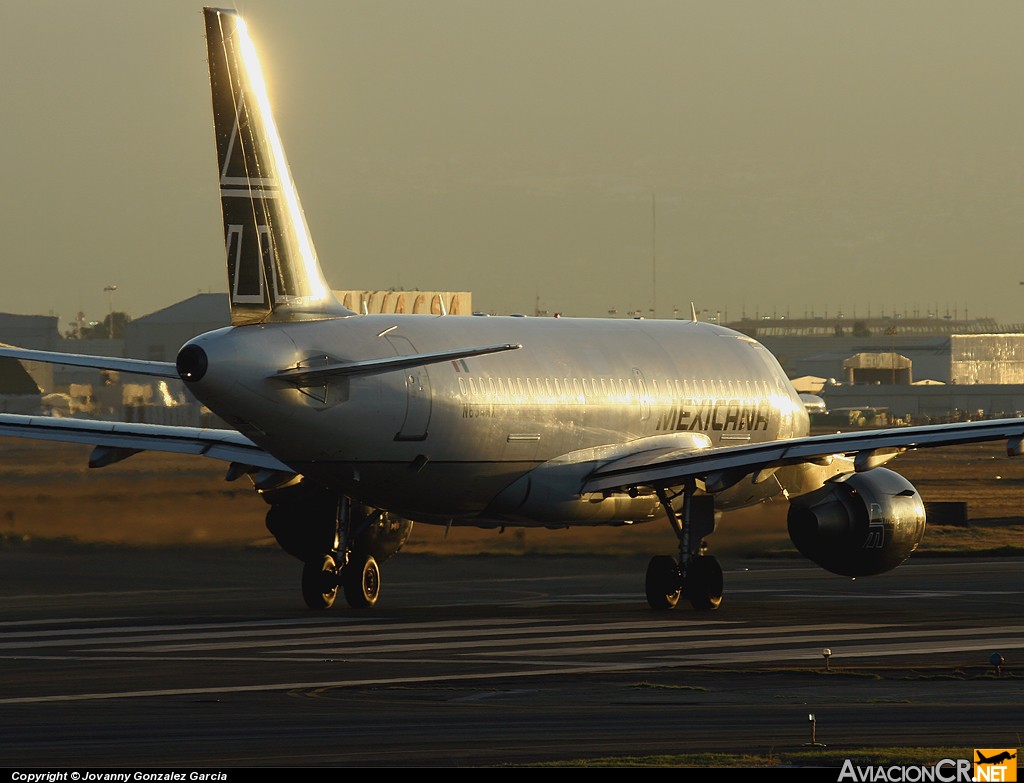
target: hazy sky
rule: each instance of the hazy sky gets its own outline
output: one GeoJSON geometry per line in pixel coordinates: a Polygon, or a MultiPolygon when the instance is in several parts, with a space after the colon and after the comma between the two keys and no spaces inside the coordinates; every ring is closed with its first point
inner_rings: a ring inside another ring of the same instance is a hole
{"type": "MultiPolygon", "coordinates": [[[[658,316],[698,309],[785,315],[936,310],[1024,323],[1024,2],[997,1],[535,0],[247,0],[239,5],[260,48],[285,145],[326,277],[333,287],[471,290],[476,309],[502,313],[544,309],[585,316],[656,307],[658,316]]],[[[227,290],[201,5],[194,2],[123,0],[0,1],[0,101],[2,121],[0,223],[5,273],[0,312],[59,314],[64,328],[79,309],[101,319],[110,304],[104,286],[117,284],[112,306],[138,317],[198,292],[227,290]]]]}

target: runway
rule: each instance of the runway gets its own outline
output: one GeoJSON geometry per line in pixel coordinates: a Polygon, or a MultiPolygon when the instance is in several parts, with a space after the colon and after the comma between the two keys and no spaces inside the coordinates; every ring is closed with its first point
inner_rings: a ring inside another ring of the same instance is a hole
{"type": "Polygon", "coordinates": [[[31,767],[486,766],[708,751],[754,753],[800,746],[810,740],[808,714],[816,714],[816,739],[832,747],[893,746],[1018,747],[1024,707],[1015,661],[1024,658],[1024,581],[1020,560],[912,560],[891,574],[856,581],[832,576],[800,560],[726,562],[726,602],[713,614],[649,611],[643,598],[644,559],[589,557],[439,557],[401,554],[384,565],[381,604],[368,612],[305,610],[298,592],[299,564],[276,550],[135,549],[35,547],[0,551],[0,714],[4,728],[0,766],[31,767]],[[998,678],[988,661],[995,651],[1007,660],[998,678]],[[827,672],[822,649],[832,650],[827,672]]]}

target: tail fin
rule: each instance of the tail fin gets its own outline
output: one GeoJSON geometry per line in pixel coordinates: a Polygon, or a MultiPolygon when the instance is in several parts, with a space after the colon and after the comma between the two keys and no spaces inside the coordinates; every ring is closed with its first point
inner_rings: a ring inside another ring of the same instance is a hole
{"type": "Polygon", "coordinates": [[[256,50],[243,19],[235,11],[205,8],[205,18],[226,245],[232,324],[301,319],[354,314],[338,303],[323,277],[274,120],[256,50]]]}

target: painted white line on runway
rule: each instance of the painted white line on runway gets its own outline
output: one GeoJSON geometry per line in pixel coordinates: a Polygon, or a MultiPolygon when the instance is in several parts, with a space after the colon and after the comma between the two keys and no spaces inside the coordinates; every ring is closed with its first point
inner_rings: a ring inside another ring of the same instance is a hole
{"type": "MultiPolygon", "coordinates": [[[[825,637],[816,635],[786,637],[769,641],[754,638],[730,640],[731,648],[773,645],[778,649],[801,643],[813,644],[816,648],[815,656],[820,658],[822,645],[829,646],[836,655],[836,642],[864,639],[868,640],[892,638],[905,639],[908,634],[906,630],[867,634],[842,634],[825,637]]],[[[987,627],[972,629],[917,631],[912,632],[916,640],[926,636],[939,636],[944,638],[982,635],[988,637],[987,646],[992,647],[992,628],[987,627]]],[[[654,649],[651,645],[626,644],[587,648],[587,654],[612,654],[650,652],[654,649]]],[[[511,658],[518,656],[543,657],[556,657],[567,652],[566,650],[534,650],[494,652],[494,657],[511,658]]],[[[658,646],[666,649],[687,650],[708,647],[699,640],[681,643],[667,642],[658,646]]],[[[974,642],[950,643],[949,650],[973,649],[974,642]]],[[[677,656],[670,655],[663,660],[676,660],[677,656]]],[[[1005,639],[1004,629],[1000,628],[1000,638],[1005,639]]],[[[926,642],[922,644],[933,645],[937,642],[926,642]]],[[[893,648],[900,646],[894,643],[893,648]]]]}
{"type": "MultiPolygon", "coordinates": [[[[438,621],[430,623],[392,623],[383,618],[369,621],[364,618],[339,621],[327,617],[320,619],[288,620],[230,624],[212,624],[116,627],[97,629],[70,629],[2,635],[2,639],[29,637],[26,641],[0,641],[0,649],[26,649],[42,647],[62,647],[112,643],[110,636],[118,635],[116,642],[136,644],[193,638],[202,639],[241,637],[251,638],[255,628],[268,629],[259,632],[266,637],[302,634],[312,631],[318,634],[326,632],[345,635],[347,639],[353,634],[379,633],[382,629],[423,628],[431,627],[444,628],[469,625],[511,625],[555,623],[556,619],[487,619],[463,621],[438,621]],[[138,636],[124,638],[129,633],[142,633],[138,636]],[[280,630],[271,629],[286,626],[280,630]]],[[[300,643],[309,644],[309,639],[303,639],[300,643]]]]}
{"type": "Polygon", "coordinates": [[[163,697],[202,696],[220,694],[257,693],[296,690],[322,690],[326,689],[391,686],[403,684],[441,683],[555,675],[592,674],[632,670],[637,668],[633,663],[614,663],[571,667],[559,667],[536,671],[509,670],[501,672],[363,679],[355,680],[337,680],[194,688],[145,690],[4,698],[0,700],[0,705],[23,704],[163,697]]]}
{"type": "MultiPolygon", "coordinates": [[[[145,618],[141,616],[126,616],[122,617],[113,616],[109,617],[56,618],[33,620],[24,620],[0,622],[0,628],[7,627],[30,627],[36,625],[49,625],[64,624],[137,621],[145,618]]],[[[33,633],[44,633],[42,632],[34,631],[33,633]]]]}
{"type": "MultiPolygon", "coordinates": [[[[135,597],[153,595],[159,596],[182,595],[198,595],[207,600],[212,593],[251,593],[251,588],[245,587],[212,587],[208,588],[183,588],[161,589],[118,591],[102,591],[80,592],[73,593],[76,598],[135,597]]],[[[46,594],[13,594],[0,597],[0,604],[12,601],[52,601],[56,596],[51,593],[46,594]]]]}
{"type": "MultiPolygon", "coordinates": [[[[211,629],[227,627],[236,628],[253,628],[333,624],[331,618],[309,618],[286,620],[271,620],[234,623],[228,625],[221,623],[183,624],[111,626],[96,628],[71,628],[40,630],[27,629],[21,632],[4,632],[0,637],[5,640],[16,639],[20,637],[29,637],[34,640],[49,637],[72,637],[90,634],[111,634],[150,633],[183,629],[211,629]]],[[[84,618],[78,622],[105,622],[116,621],[123,618],[84,618]]],[[[37,621],[46,624],[58,621],[37,621]]],[[[11,626],[22,625],[11,622],[11,626]]]]}
{"type": "MultiPolygon", "coordinates": [[[[566,665],[526,671],[518,669],[489,672],[445,675],[295,682],[196,688],[162,689],[19,697],[0,699],[3,705],[127,699],[196,696],[369,687],[420,684],[433,684],[550,676],[564,677],[578,675],[649,670],[659,668],[688,668],[694,666],[720,666],[724,664],[757,663],[769,662],[777,665],[782,660],[820,660],[820,651],[791,651],[780,657],[781,651],[776,649],[721,653],[694,656],[684,661],[657,661],[580,665],[566,665]]],[[[842,651],[843,657],[876,657],[931,654],[991,649],[991,642],[952,646],[942,640],[931,643],[910,643],[895,645],[864,645],[842,651]]],[[[1024,649],[1024,640],[998,645],[1002,649],[1024,649]]]]}
{"type": "MultiPolygon", "coordinates": [[[[846,648],[833,648],[833,659],[900,656],[945,654],[967,652],[1017,649],[1024,649],[1024,640],[994,643],[989,641],[949,644],[943,641],[916,643],[876,645],[862,645],[846,648]]],[[[765,662],[777,663],[780,659],[778,650],[758,650],[754,651],[727,652],[722,654],[693,656],[685,661],[664,661],[665,665],[672,667],[697,665],[718,666],[725,664],[735,664],[765,662]]],[[[814,660],[820,664],[822,659],[820,647],[803,652],[791,651],[788,657],[793,660],[814,660]]]]}
{"type": "MultiPolygon", "coordinates": [[[[127,652],[131,651],[164,653],[178,651],[193,651],[225,649],[270,648],[279,649],[304,645],[307,649],[296,650],[296,654],[330,653],[339,649],[320,645],[336,645],[339,640],[332,637],[341,635],[345,653],[374,651],[366,645],[399,640],[419,641],[435,638],[451,639],[453,628],[430,632],[422,631],[425,626],[415,625],[409,631],[392,633],[390,626],[370,636],[354,639],[343,634],[335,634],[329,637],[290,639],[250,639],[238,642],[218,642],[124,648],[105,648],[102,652],[127,652]]],[[[606,631],[638,631],[644,635],[662,635],[682,632],[677,621],[631,621],[621,623],[564,625],[560,624],[533,628],[528,627],[487,629],[469,627],[470,623],[453,623],[453,627],[461,633],[460,641],[467,641],[466,636],[480,637],[515,636],[520,643],[525,637],[560,632],[601,630],[606,631]]],[[[704,633],[711,635],[751,633],[736,622],[734,627],[713,631],[711,627],[721,627],[723,623],[708,621],[703,623],[691,623],[683,633],[701,633],[702,629],[693,626],[701,625],[707,628],[704,633]]],[[[556,623],[555,619],[535,622],[556,623]]],[[[400,650],[403,645],[391,645],[400,650]]]]}

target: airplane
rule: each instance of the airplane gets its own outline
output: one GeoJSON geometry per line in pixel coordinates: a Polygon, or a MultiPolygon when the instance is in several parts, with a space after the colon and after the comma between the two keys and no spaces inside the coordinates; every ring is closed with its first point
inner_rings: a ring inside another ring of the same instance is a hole
{"type": "Polygon", "coordinates": [[[997,765],[1008,760],[1015,759],[1016,757],[1016,753],[1011,753],[1007,751],[1003,751],[990,758],[985,756],[978,750],[976,750],[977,759],[976,763],[996,764],[997,765]]]}
{"type": "Polygon", "coordinates": [[[807,399],[797,393],[776,359],[756,340],[715,323],[684,320],[355,313],[339,304],[323,276],[272,112],[258,55],[244,20],[236,11],[205,8],[205,20],[232,325],[189,339],[173,363],[5,348],[0,356],[182,380],[192,395],[233,429],[208,429],[0,414],[0,435],[90,444],[90,467],[109,466],[144,450],[197,454],[226,462],[229,481],[247,476],[267,504],[266,525],[284,551],[302,562],[301,593],[310,609],[329,609],[341,594],[350,608],[363,609],[379,603],[382,563],[402,549],[414,524],[492,528],[668,524],[677,536],[678,553],[653,555],[645,573],[646,603],[655,611],[672,609],[683,599],[699,612],[719,608],[724,590],[722,569],[706,541],[734,510],[786,499],[790,540],[807,559],[836,574],[857,578],[897,568],[918,548],[927,525],[922,497],[910,482],[883,465],[910,449],[1006,439],[1009,456],[1021,454],[1024,419],[1008,419],[810,436],[807,399]]]}

